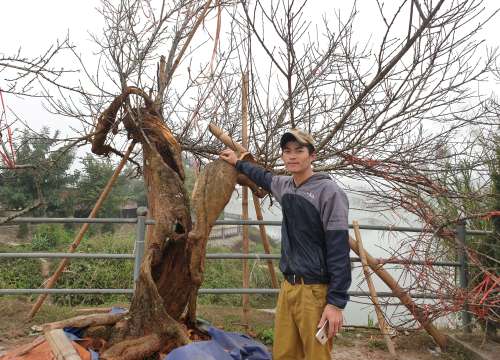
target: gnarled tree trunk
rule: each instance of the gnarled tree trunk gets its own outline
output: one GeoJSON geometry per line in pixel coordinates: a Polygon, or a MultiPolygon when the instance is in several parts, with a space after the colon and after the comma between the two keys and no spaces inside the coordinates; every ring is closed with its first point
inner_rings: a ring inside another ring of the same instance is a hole
{"type": "Polygon", "coordinates": [[[223,161],[218,160],[206,166],[197,178],[192,197],[196,226],[192,228],[189,199],[185,191],[180,146],[153,105],[153,101],[139,88],[129,87],[113,101],[107,110],[99,117],[96,134],[93,138],[92,151],[99,155],[106,155],[115,150],[105,144],[106,134],[117,126],[116,116],[119,109],[126,104],[130,93],[144,98],[144,108],[129,109],[125,105],[125,116],[121,119],[130,137],[142,144],[144,160],[143,169],[148,198],[149,216],[156,224],[148,227],[145,253],[129,312],[114,325],[106,350],[100,355],[105,359],[139,359],[157,352],[167,353],[174,348],[189,342],[188,329],[194,329],[195,323],[197,293],[203,279],[206,245],[209,233],[218,216],[230,199],[238,178],[236,169],[223,161]]]}

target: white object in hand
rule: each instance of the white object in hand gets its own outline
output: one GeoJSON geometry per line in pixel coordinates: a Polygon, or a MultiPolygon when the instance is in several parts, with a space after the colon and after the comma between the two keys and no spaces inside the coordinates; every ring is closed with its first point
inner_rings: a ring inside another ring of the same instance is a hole
{"type": "Polygon", "coordinates": [[[327,328],[328,330],[328,321],[325,321],[325,322],[322,327],[318,330],[315,336],[318,341],[323,345],[328,341],[327,328]]]}

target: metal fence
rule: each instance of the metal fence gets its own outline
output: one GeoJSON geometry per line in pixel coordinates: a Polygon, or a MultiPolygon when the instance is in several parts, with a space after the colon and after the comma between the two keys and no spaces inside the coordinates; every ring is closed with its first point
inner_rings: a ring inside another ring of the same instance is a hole
{"type": "MultiPolygon", "coordinates": [[[[134,254],[83,253],[58,253],[42,252],[20,253],[0,253],[0,258],[42,258],[115,259],[134,260],[134,281],[138,278],[141,260],[144,254],[144,246],[146,227],[155,223],[153,219],[146,219],[147,209],[142,207],[137,210],[137,218],[41,218],[27,217],[17,218],[4,225],[28,223],[32,224],[49,223],[82,223],[99,224],[106,223],[129,224],[136,224],[136,233],[134,254]]],[[[448,261],[438,262],[433,262],[432,265],[454,267],[459,268],[459,286],[464,289],[468,287],[468,264],[465,246],[467,235],[487,235],[491,232],[476,230],[466,230],[465,221],[456,225],[456,235],[459,256],[457,262],[448,261]]],[[[133,294],[133,289],[41,289],[0,289],[0,295],[32,294],[133,294]]],[[[202,294],[277,294],[280,289],[258,288],[228,288],[224,289],[216,288],[203,288],[198,291],[202,294]]],[[[274,254],[215,253],[208,253],[206,259],[240,259],[279,260],[281,256],[274,254]]],[[[392,231],[411,233],[432,233],[430,229],[411,227],[360,225],[360,229],[369,230],[392,231]]],[[[256,225],[281,226],[281,221],[233,220],[218,220],[215,225],[256,225]]],[[[383,263],[394,264],[428,265],[429,262],[400,259],[380,259],[383,263]]],[[[430,293],[409,293],[414,298],[436,299],[437,295],[430,293]]],[[[359,291],[349,291],[350,296],[369,296],[369,292],[359,291]]],[[[465,310],[462,315],[464,325],[470,324],[470,314],[465,310]]],[[[376,292],[381,297],[396,297],[392,292],[376,292]]],[[[350,261],[360,262],[360,258],[354,257],[350,261]]]]}

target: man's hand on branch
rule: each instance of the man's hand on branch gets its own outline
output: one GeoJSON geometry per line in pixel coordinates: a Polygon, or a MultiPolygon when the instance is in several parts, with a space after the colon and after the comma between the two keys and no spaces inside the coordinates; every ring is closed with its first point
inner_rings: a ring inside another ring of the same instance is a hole
{"type": "Polygon", "coordinates": [[[330,339],[337,334],[340,330],[343,324],[343,314],[342,310],[331,304],[327,304],[324,310],[320,321],[318,325],[318,329],[322,327],[325,321],[328,321],[328,338],[330,339]]]}
{"type": "Polygon", "coordinates": [[[238,157],[236,153],[233,150],[229,149],[225,149],[219,154],[220,159],[224,160],[230,164],[234,166],[235,166],[238,159],[238,157]]]}

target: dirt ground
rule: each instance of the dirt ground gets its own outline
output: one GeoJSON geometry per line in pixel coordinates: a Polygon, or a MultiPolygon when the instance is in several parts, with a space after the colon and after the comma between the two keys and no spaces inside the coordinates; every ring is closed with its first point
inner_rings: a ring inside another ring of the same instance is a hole
{"type": "MultiPolygon", "coordinates": [[[[2,296],[0,300],[0,356],[8,350],[32,341],[40,334],[36,326],[48,322],[64,319],[78,315],[77,308],[73,308],[49,305],[45,305],[33,321],[29,323],[24,323],[24,319],[32,305],[25,298],[9,296],[2,296]]],[[[339,360],[380,360],[391,359],[387,351],[383,339],[376,330],[357,329],[347,328],[335,339],[332,359],[339,360]]],[[[273,324],[273,315],[268,313],[255,310],[250,312],[248,330],[242,324],[240,308],[208,306],[199,306],[199,316],[211,322],[213,325],[228,331],[236,331],[245,332],[264,341],[266,340],[265,334],[269,334],[273,324]]],[[[457,348],[451,347],[447,353],[442,353],[438,350],[429,336],[421,331],[397,335],[394,339],[400,359],[411,360],[468,360],[467,355],[457,348]]],[[[499,351],[494,345],[489,351],[499,351]]],[[[483,346],[484,350],[488,350],[487,346],[483,346]]],[[[117,304],[122,306],[127,304],[117,304]]]]}
{"type": "Polygon", "coordinates": [[[24,240],[19,239],[17,238],[17,234],[19,230],[19,226],[17,225],[2,225],[0,233],[0,244],[15,245],[22,243],[24,240]]]}

